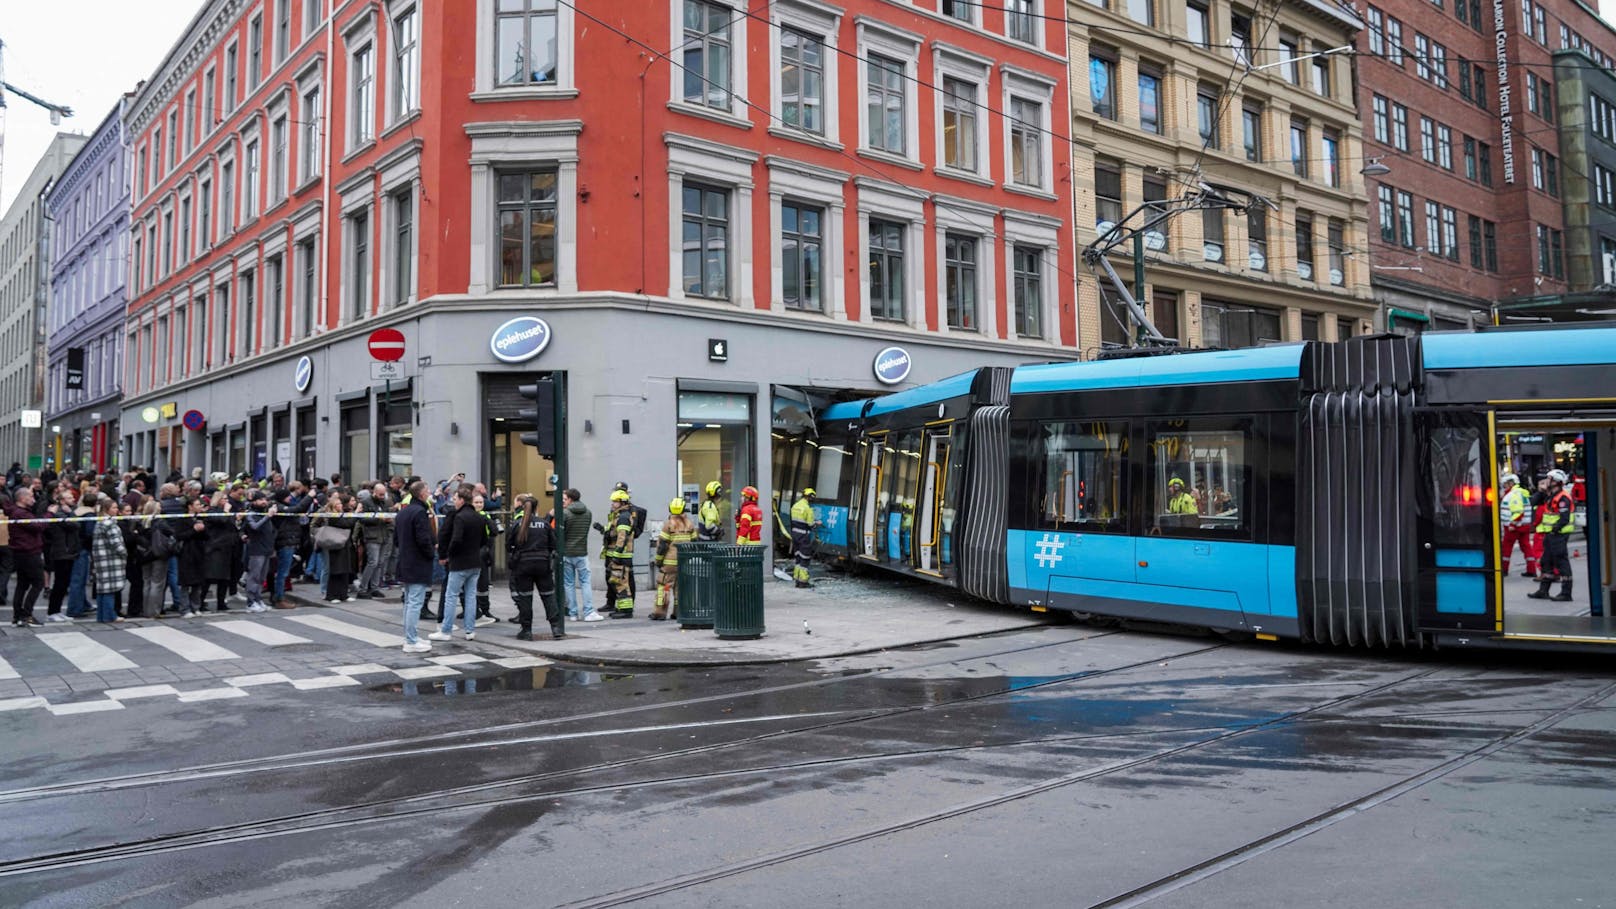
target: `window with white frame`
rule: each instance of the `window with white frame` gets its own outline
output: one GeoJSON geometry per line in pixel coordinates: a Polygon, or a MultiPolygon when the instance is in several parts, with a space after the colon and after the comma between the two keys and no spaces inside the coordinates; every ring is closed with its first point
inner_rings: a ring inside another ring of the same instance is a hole
{"type": "Polygon", "coordinates": [[[691,296],[725,299],[729,298],[729,278],[728,255],[730,245],[729,190],[687,181],[683,190],[681,247],[682,251],[684,292],[691,296]]]}
{"type": "Polygon", "coordinates": [[[780,118],[786,125],[809,132],[822,134],[825,130],[826,49],[820,38],[791,27],[782,27],[779,31],[780,118]]]}
{"type": "Polygon", "coordinates": [[[270,127],[270,148],[269,197],[271,205],[286,198],[288,191],[288,160],[289,118],[284,109],[275,115],[270,127]]]}
{"type": "Polygon", "coordinates": [[[264,267],[265,276],[264,287],[265,296],[264,307],[265,324],[263,334],[266,348],[272,350],[282,344],[285,298],[285,281],[284,254],[277,254],[266,257],[264,267]]]}
{"type": "Polygon", "coordinates": [[[348,238],[347,260],[349,269],[346,289],[348,317],[350,321],[362,319],[370,315],[371,231],[370,213],[368,208],[362,208],[347,215],[345,219],[348,238]]]}
{"type": "Polygon", "coordinates": [[[1044,249],[1017,244],[1012,247],[1012,274],[1014,313],[1016,334],[1024,338],[1043,338],[1043,267],[1044,249]]]}
{"type": "Polygon", "coordinates": [[[231,44],[225,51],[225,90],[224,103],[227,111],[233,111],[241,102],[238,85],[238,52],[236,44],[231,44]]]}
{"type": "Polygon", "coordinates": [[[317,315],[318,289],[317,277],[318,256],[315,238],[311,236],[298,240],[295,246],[296,290],[295,294],[297,310],[295,329],[304,337],[311,335],[318,323],[317,315]]]}
{"type": "Polygon", "coordinates": [[[184,105],[184,124],[185,140],[183,144],[184,149],[188,153],[196,147],[198,140],[198,123],[196,115],[197,95],[194,88],[186,93],[184,105]]]}
{"type": "Polygon", "coordinates": [[[947,324],[950,329],[978,331],[977,310],[978,263],[977,258],[979,238],[961,233],[947,232],[944,241],[945,299],[947,324]]]}
{"type": "Polygon", "coordinates": [[[220,241],[234,233],[236,223],[234,195],[235,191],[235,166],[233,161],[227,160],[221,164],[219,193],[220,201],[218,217],[220,241]]]}
{"type": "Polygon", "coordinates": [[[248,269],[241,271],[238,280],[238,308],[240,315],[241,330],[240,341],[240,354],[243,358],[252,356],[258,352],[258,343],[261,339],[259,328],[259,316],[256,273],[248,269]]]}
{"type": "Polygon", "coordinates": [[[395,11],[391,19],[392,52],[391,62],[392,70],[389,75],[389,122],[395,122],[419,109],[421,76],[420,33],[420,14],[416,7],[410,6],[395,11]]]}
{"type": "Polygon", "coordinates": [[[316,84],[305,88],[301,97],[298,144],[299,148],[299,158],[298,179],[304,183],[320,173],[322,105],[321,88],[316,84]]]}
{"type": "Polygon", "coordinates": [[[210,342],[214,348],[209,361],[216,364],[224,364],[230,356],[229,335],[231,316],[231,302],[230,285],[227,277],[215,285],[213,313],[214,328],[213,337],[210,342]]]}
{"type": "Polygon", "coordinates": [[[553,84],[558,78],[558,9],[556,0],[500,0],[496,7],[494,50],[495,84],[501,86],[523,86],[553,84]]]}
{"type": "Polygon", "coordinates": [[[188,262],[192,257],[192,200],[189,194],[181,197],[179,205],[179,223],[180,239],[178,252],[180,263],[188,262]]]}
{"type": "Polygon", "coordinates": [[[211,67],[204,73],[203,82],[201,122],[205,124],[209,133],[220,122],[221,112],[218,107],[216,91],[216,82],[217,74],[215,69],[211,67]]]}
{"type": "Polygon", "coordinates": [[[971,0],[942,0],[941,10],[943,15],[963,22],[974,23],[976,15],[976,4],[971,0]]]}
{"type": "Polygon", "coordinates": [[[303,30],[306,37],[318,28],[323,20],[324,10],[324,0],[303,0],[303,9],[304,15],[303,30]]]}
{"type": "Polygon", "coordinates": [[[1034,0],[1006,0],[1004,13],[1007,38],[1038,46],[1038,13],[1034,0]]]}
{"type": "Polygon", "coordinates": [[[905,235],[908,229],[907,225],[883,219],[871,218],[868,223],[869,248],[868,303],[872,318],[880,320],[903,321],[905,317],[905,235]]]}
{"type": "MultiPolygon", "coordinates": [[[[388,195],[388,205],[390,209],[391,231],[390,243],[391,260],[389,268],[390,305],[401,306],[408,304],[414,295],[414,194],[412,188],[407,186],[388,195]]],[[[552,220],[551,246],[553,250],[554,241],[552,220]]]]}
{"type": "Polygon", "coordinates": [[[243,144],[241,212],[241,221],[244,223],[256,217],[260,186],[259,182],[260,172],[260,148],[257,139],[252,139],[243,144]]]}
{"type": "Polygon", "coordinates": [[[375,45],[368,37],[352,46],[349,63],[349,133],[348,149],[352,151],[368,143],[374,138],[375,122],[375,45]]]}
{"type": "Polygon", "coordinates": [[[260,84],[263,76],[262,67],[263,34],[262,17],[256,15],[250,20],[248,33],[247,86],[249,92],[260,84]]]}
{"type": "Polygon", "coordinates": [[[908,152],[907,129],[908,84],[905,76],[905,64],[873,53],[867,56],[866,77],[867,146],[899,155],[904,155],[908,152]]]}
{"type": "Polygon", "coordinates": [[[275,0],[274,45],[273,49],[274,59],[277,64],[283,62],[289,54],[291,43],[291,0],[275,0]]]}
{"type": "Polygon", "coordinates": [[[732,69],[735,63],[734,49],[731,42],[732,21],[736,18],[734,11],[728,6],[703,0],[683,0],[683,40],[682,47],[683,99],[687,102],[724,111],[731,111],[732,69]]]}
{"type": "Polygon", "coordinates": [[[1011,160],[1011,181],[1019,185],[1037,187],[1043,187],[1043,104],[1014,96],[1011,100],[1009,124],[1011,160]]]}
{"type": "Polygon", "coordinates": [[[499,287],[535,287],[554,286],[557,281],[556,234],[557,218],[557,172],[553,169],[500,173],[498,204],[500,247],[500,266],[499,287]]]}
{"type": "Polygon", "coordinates": [[[979,86],[975,83],[956,78],[945,78],[942,85],[943,103],[942,125],[943,147],[943,163],[947,167],[974,172],[978,169],[977,127],[979,86]]]}
{"type": "Polygon", "coordinates": [[[787,200],[781,204],[781,228],[779,248],[782,271],[782,299],[786,309],[820,312],[824,309],[823,289],[824,208],[787,200]]]}

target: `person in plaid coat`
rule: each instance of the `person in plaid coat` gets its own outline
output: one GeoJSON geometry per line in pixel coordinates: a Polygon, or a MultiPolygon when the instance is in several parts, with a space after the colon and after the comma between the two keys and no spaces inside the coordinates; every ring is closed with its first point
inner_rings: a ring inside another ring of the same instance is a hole
{"type": "Polygon", "coordinates": [[[127,567],[127,550],[116,517],[120,511],[116,499],[106,498],[101,504],[100,517],[94,524],[91,552],[91,574],[97,609],[97,620],[102,623],[123,622],[116,612],[116,597],[126,581],[127,567]]]}

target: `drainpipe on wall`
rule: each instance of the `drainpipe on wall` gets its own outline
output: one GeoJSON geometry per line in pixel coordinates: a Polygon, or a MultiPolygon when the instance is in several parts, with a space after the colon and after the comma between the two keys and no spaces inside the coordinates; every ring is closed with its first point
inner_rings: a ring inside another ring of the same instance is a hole
{"type": "MultiPolygon", "coordinates": [[[[331,189],[332,141],[330,125],[332,121],[330,114],[335,102],[332,92],[332,71],[334,67],[334,35],[336,8],[334,3],[326,21],[326,56],[322,76],[322,92],[325,100],[320,113],[324,121],[321,125],[323,149],[322,182],[322,217],[320,281],[321,285],[319,330],[323,332],[329,304],[329,273],[331,230],[331,189]]],[[[317,326],[309,326],[312,335],[317,326]]]]}

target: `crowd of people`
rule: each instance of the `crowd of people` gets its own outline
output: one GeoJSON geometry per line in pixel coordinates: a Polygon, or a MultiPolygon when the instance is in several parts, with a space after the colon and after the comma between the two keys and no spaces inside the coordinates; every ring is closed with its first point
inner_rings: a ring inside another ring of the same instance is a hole
{"type": "MultiPolygon", "coordinates": [[[[263,479],[173,472],[160,481],[146,468],[118,474],[26,472],[13,463],[0,495],[0,606],[10,605],[14,628],[89,619],[112,624],[132,618],[186,618],[209,612],[228,612],[236,602],[248,613],[297,608],[286,596],[298,583],[327,603],[387,598],[392,588],[402,588],[405,652],[429,653],[433,641],[452,641],[457,618],[466,640],[474,639],[476,628],[496,622],[489,605],[495,547],[504,543],[519,639],[533,640],[534,596],[538,595],[553,638],[564,638],[566,619],[588,622],[635,617],[634,547],[646,531],[648,514],[622,482],[611,492],[605,521],[596,521],[578,489],[564,489],[559,515],[546,500],[520,493],[507,511],[503,490],[467,481],[463,473],[431,486],[420,478],[400,476],[349,486],[340,474],[304,482],[273,472],[263,479]],[[591,529],[602,534],[601,553],[607,578],[605,609],[592,604],[589,550],[591,529]],[[420,636],[421,621],[437,622],[439,630],[420,636]],[[41,597],[47,599],[43,622],[35,613],[41,597]]],[[[681,543],[723,540],[729,511],[721,483],[711,482],[692,517],[683,497],[672,500],[652,546],[657,591],[651,620],[677,618],[677,561],[681,543]]],[[[813,523],[813,490],[806,490],[791,512],[798,585],[807,587],[813,523]]],[[[763,521],[756,488],[746,486],[735,519],[735,543],[760,546],[763,521]]]]}

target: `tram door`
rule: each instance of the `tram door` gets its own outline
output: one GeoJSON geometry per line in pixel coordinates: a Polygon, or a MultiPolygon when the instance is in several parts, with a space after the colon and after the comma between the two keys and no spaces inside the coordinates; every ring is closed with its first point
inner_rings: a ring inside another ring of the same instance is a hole
{"type": "MultiPolygon", "coordinates": [[[[1416,536],[1420,591],[1420,624],[1425,628],[1485,632],[1501,630],[1502,615],[1498,608],[1496,474],[1497,463],[1491,413],[1454,411],[1425,411],[1416,415],[1419,466],[1416,497],[1416,536]]],[[[1365,494],[1397,494],[1392,490],[1373,490],[1365,494]]]]}
{"type": "Polygon", "coordinates": [[[893,568],[913,567],[915,558],[915,535],[919,479],[922,474],[922,432],[918,430],[903,430],[887,434],[884,454],[885,506],[882,510],[878,549],[884,561],[893,568]]]}
{"type": "Polygon", "coordinates": [[[942,575],[944,566],[952,562],[951,542],[946,535],[951,529],[953,509],[948,487],[950,478],[948,474],[952,433],[952,425],[927,427],[923,449],[919,500],[915,509],[917,569],[923,572],[942,575]]]}
{"type": "Polygon", "coordinates": [[[867,435],[860,443],[860,475],[859,484],[862,494],[858,503],[859,555],[869,559],[876,559],[882,538],[881,528],[885,509],[886,494],[883,485],[883,470],[887,433],[867,435]]]}

